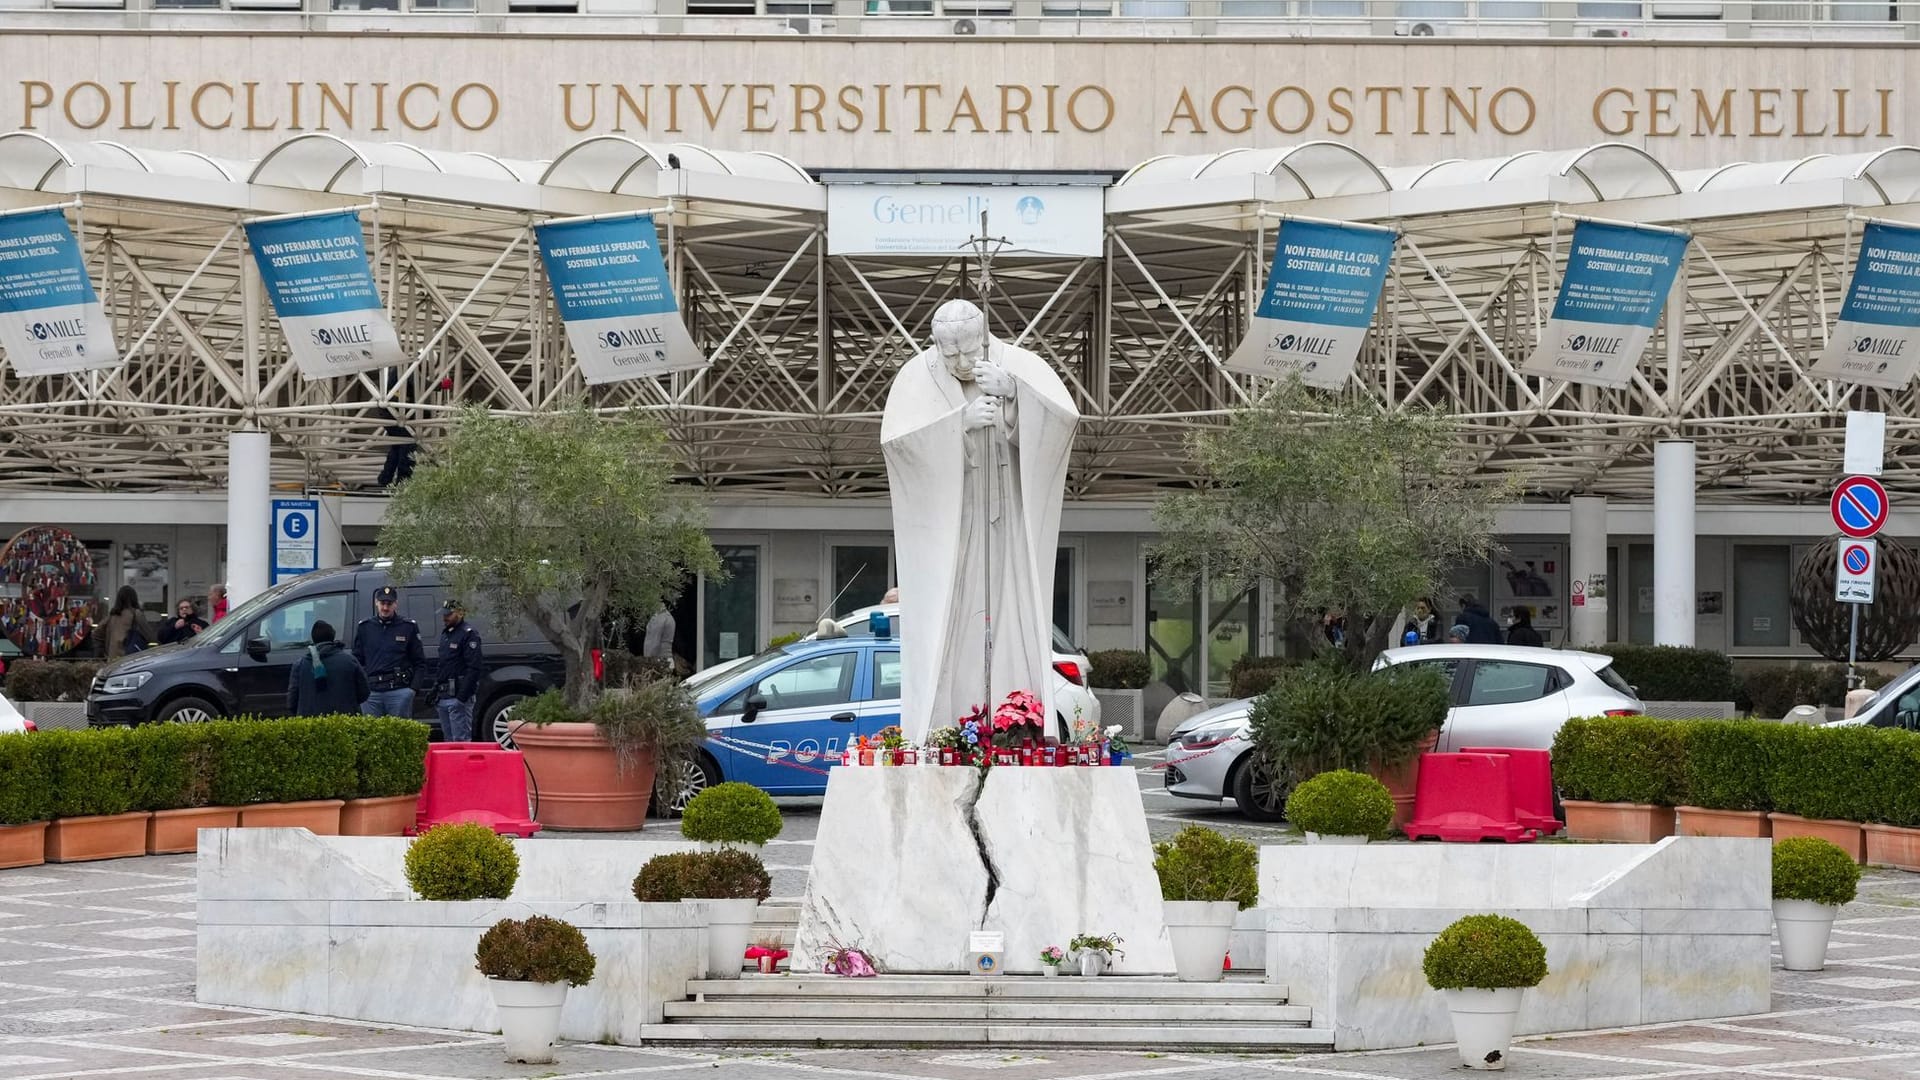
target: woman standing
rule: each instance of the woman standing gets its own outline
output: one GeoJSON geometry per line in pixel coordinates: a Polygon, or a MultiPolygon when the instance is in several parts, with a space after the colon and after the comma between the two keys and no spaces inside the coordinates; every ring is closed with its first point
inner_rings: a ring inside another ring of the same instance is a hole
{"type": "Polygon", "coordinates": [[[213,584],[210,589],[209,594],[210,614],[212,622],[218,622],[228,613],[229,605],[226,587],[222,584],[213,584]]]}
{"type": "Polygon", "coordinates": [[[115,603],[102,629],[107,661],[118,659],[130,653],[144,650],[154,640],[151,628],[141,610],[136,592],[130,585],[123,585],[116,596],[115,603]]]}

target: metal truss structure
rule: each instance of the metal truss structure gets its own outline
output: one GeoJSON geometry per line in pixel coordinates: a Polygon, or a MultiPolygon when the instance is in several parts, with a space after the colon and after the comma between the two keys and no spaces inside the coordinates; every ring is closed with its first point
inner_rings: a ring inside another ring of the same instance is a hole
{"type": "MultiPolygon", "coordinates": [[[[582,401],[603,409],[645,408],[670,427],[690,481],[716,491],[844,498],[885,492],[877,429],[892,372],[925,345],[931,312],[947,298],[977,295],[976,260],[829,255],[824,188],[784,159],[601,137],[575,144],[550,162],[517,162],[304,135],[249,163],[0,134],[0,207],[66,204],[127,360],[112,372],[0,381],[0,486],[105,490],[215,490],[224,484],[227,432],[261,428],[275,435],[275,482],[317,488],[370,486],[395,439],[431,440],[466,405],[524,414],[582,401]],[[549,216],[654,211],[689,328],[714,363],[704,371],[587,388],[570,358],[533,241],[532,224],[549,216]],[[377,275],[410,363],[400,370],[314,382],[297,374],[247,255],[241,222],[250,216],[361,206],[377,275]]],[[[1085,416],[1069,480],[1070,499],[1139,499],[1191,481],[1186,440],[1259,396],[1265,381],[1224,370],[1267,275],[1274,226],[1288,215],[1394,224],[1403,234],[1352,388],[1389,408],[1429,406],[1458,416],[1485,471],[1518,473],[1539,497],[1591,492],[1646,497],[1655,440],[1680,437],[1697,443],[1704,497],[1793,502],[1823,494],[1836,471],[1848,408],[1890,413],[1889,486],[1920,489],[1911,389],[1889,394],[1808,377],[1845,291],[1863,218],[1914,220],[1920,197],[1920,149],[1673,174],[1640,150],[1620,145],[1387,169],[1336,143],[1289,148],[1147,161],[1108,190],[1104,259],[996,259],[984,304],[997,332],[1053,362],[1085,416]],[[1626,389],[1603,390],[1518,374],[1553,304],[1575,215],[1682,226],[1696,237],[1661,328],[1626,389]]]]}

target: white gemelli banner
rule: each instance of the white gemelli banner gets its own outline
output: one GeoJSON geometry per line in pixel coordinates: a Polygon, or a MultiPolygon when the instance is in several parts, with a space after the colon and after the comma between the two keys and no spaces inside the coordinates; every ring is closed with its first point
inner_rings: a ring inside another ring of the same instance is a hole
{"type": "Polygon", "coordinates": [[[1098,186],[996,186],[837,184],[828,187],[828,252],[832,255],[960,255],[978,252],[981,239],[987,240],[987,252],[997,255],[1100,257],[1104,250],[1104,189],[1098,186]]]}
{"type": "Polygon", "coordinates": [[[120,361],[109,321],[89,279],[77,241],[60,208],[0,215],[0,345],[16,376],[30,377],[112,367],[120,361]]]}
{"type": "Polygon", "coordinates": [[[328,378],[403,364],[406,358],[382,302],[367,259],[359,213],[344,211],[300,217],[260,220],[245,225],[250,247],[290,348],[304,378],[328,378]]]}
{"type": "Polygon", "coordinates": [[[1520,369],[1526,374],[1607,387],[1619,387],[1627,384],[1651,337],[1683,259],[1689,235],[1672,231],[1581,220],[1576,226],[1559,296],[1539,343],[1520,369]]]}

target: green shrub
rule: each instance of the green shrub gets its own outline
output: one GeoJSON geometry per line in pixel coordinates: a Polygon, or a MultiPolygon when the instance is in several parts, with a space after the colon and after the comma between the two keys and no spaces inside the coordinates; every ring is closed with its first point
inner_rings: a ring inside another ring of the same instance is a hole
{"type": "Polygon", "coordinates": [[[268,720],[246,719],[216,723],[217,759],[213,781],[212,801],[214,805],[236,806],[265,802],[354,798],[359,788],[354,737],[338,716],[268,720]]]}
{"type": "Polygon", "coordinates": [[[1544,945],[1528,927],[1514,919],[1490,914],[1464,916],[1442,931],[1424,952],[1423,969],[1430,986],[1435,989],[1492,989],[1536,987],[1548,974],[1544,945]]]}
{"type": "Polygon", "coordinates": [[[1567,722],[1556,735],[1551,752],[1553,778],[1562,799],[1649,804],[1676,806],[1685,789],[1683,724],[1640,716],[1575,719],[1567,722]]]}
{"type": "Polygon", "coordinates": [[[72,688],[67,662],[35,659],[23,659],[13,663],[6,671],[5,693],[9,699],[18,702],[48,702],[68,699],[72,688]]]}
{"type": "Polygon", "coordinates": [[[1088,654],[1089,666],[1088,685],[1095,688],[1131,690],[1144,688],[1151,680],[1151,665],[1149,657],[1143,650],[1098,650],[1088,654]]]}
{"type": "Polygon", "coordinates": [[[587,717],[614,748],[621,771],[632,769],[637,755],[651,749],[655,762],[656,791],[671,798],[679,794],[675,789],[707,737],[706,722],[700,717],[695,699],[682,682],[662,679],[637,683],[628,688],[605,691],[594,703],[587,717]]]}
{"type": "Polygon", "coordinates": [[[1435,671],[1396,667],[1359,675],[1320,663],[1287,668],[1252,706],[1252,736],[1258,750],[1285,772],[1301,777],[1337,769],[1363,770],[1375,766],[1390,766],[1410,758],[1444,722],[1450,702],[1448,681],[1435,671]]]}
{"type": "Polygon", "coordinates": [[[585,717],[567,705],[563,692],[557,689],[552,689],[520,701],[512,705],[511,718],[513,723],[540,726],[554,723],[583,722],[585,717]]]}
{"type": "Polygon", "coordinates": [[[1236,658],[1229,670],[1229,696],[1237,699],[1255,697],[1266,693],[1283,671],[1302,666],[1305,661],[1286,657],[1256,656],[1249,654],[1243,654],[1236,658]]]}
{"type": "Polygon", "coordinates": [[[424,785],[425,761],[429,739],[429,726],[405,717],[354,717],[345,719],[355,750],[356,798],[377,798],[418,794],[424,785]]]}
{"type": "Polygon", "coordinates": [[[1769,802],[1774,811],[1815,819],[1872,820],[1876,802],[1872,782],[1879,739],[1878,729],[1867,727],[1831,728],[1775,723],[1767,737],[1771,767],[1768,786],[1769,802]]]}
{"type": "Polygon", "coordinates": [[[595,959],[581,931],[565,921],[537,915],[522,920],[502,919],[482,935],[476,950],[476,968],[489,978],[540,983],[564,982],[576,987],[590,983],[595,970],[595,959]]]}
{"type": "Polygon", "coordinates": [[[132,729],[130,744],[136,789],[134,805],[136,809],[152,811],[176,810],[210,805],[220,727],[213,724],[153,724],[132,729]]]}
{"type": "Polygon", "coordinates": [[[708,842],[764,844],[778,836],[783,827],[781,814],[768,793],[747,783],[726,782],[701,791],[684,808],[681,826],[682,835],[689,840],[708,842]]]}
{"type": "Polygon", "coordinates": [[[1285,813],[1288,822],[1304,831],[1326,836],[1360,836],[1384,838],[1392,825],[1395,807],[1390,792],[1379,780],[1367,774],[1344,770],[1335,770],[1317,775],[1299,784],[1287,798],[1285,813]]]}
{"type": "Polygon", "coordinates": [[[133,749],[134,735],[131,729],[113,727],[76,731],[49,731],[31,735],[46,756],[53,817],[71,817],[127,813],[135,808],[138,796],[133,749]]]}
{"type": "MultiPolygon", "coordinates": [[[[1783,717],[1796,706],[1805,705],[1844,707],[1847,692],[1845,664],[1769,664],[1746,668],[1740,675],[1740,694],[1735,702],[1751,715],[1772,718],[1783,717]]],[[[1862,669],[1863,681],[1868,689],[1880,689],[1891,678],[1873,670],[1862,669]]]]}
{"type": "Polygon", "coordinates": [[[636,899],[645,902],[674,902],[690,899],[753,899],[764,901],[770,896],[771,880],[761,860],[752,853],[736,850],[671,853],[650,858],[642,867],[634,882],[633,889],[636,899]]]}
{"type": "Polygon", "coordinates": [[[1817,837],[1795,837],[1777,842],[1773,847],[1772,864],[1772,889],[1774,899],[1807,901],[1838,906],[1854,900],[1861,869],[1850,855],[1833,843],[1817,837]]]}
{"type": "Polygon", "coordinates": [[[1614,657],[1613,670],[1634,687],[1641,701],[1735,701],[1740,688],[1730,661],[1723,653],[1707,649],[1669,646],[1609,645],[1597,650],[1614,657]]]}
{"type": "Polygon", "coordinates": [[[49,764],[52,757],[43,745],[44,737],[52,732],[40,734],[0,734],[0,825],[14,825],[50,819],[53,815],[53,794],[49,764]]]}
{"type": "Polygon", "coordinates": [[[1172,840],[1154,844],[1154,866],[1165,901],[1235,902],[1241,910],[1252,907],[1258,900],[1258,849],[1247,841],[1230,838],[1204,826],[1192,825],[1183,828],[1172,840]]]}
{"type": "Polygon", "coordinates": [[[1678,796],[1684,805],[1726,811],[1764,811],[1771,808],[1767,790],[1771,772],[1770,737],[1779,725],[1750,721],[1703,720],[1688,722],[1681,728],[1683,781],[1678,796]]]}
{"type": "Polygon", "coordinates": [[[604,677],[603,686],[609,688],[629,688],[640,683],[667,678],[673,675],[673,663],[669,658],[640,656],[622,649],[609,649],[602,652],[604,677]]]}
{"type": "Polygon", "coordinates": [[[1872,801],[1870,821],[1905,828],[1920,828],[1920,762],[1920,733],[1898,728],[1874,729],[1878,734],[1875,759],[1866,782],[1872,801]]]}
{"type": "Polygon", "coordinates": [[[405,878],[416,893],[426,900],[463,901],[482,899],[507,899],[517,880],[519,860],[512,843],[487,826],[472,822],[436,825],[422,833],[409,844],[405,857],[405,878]]]}

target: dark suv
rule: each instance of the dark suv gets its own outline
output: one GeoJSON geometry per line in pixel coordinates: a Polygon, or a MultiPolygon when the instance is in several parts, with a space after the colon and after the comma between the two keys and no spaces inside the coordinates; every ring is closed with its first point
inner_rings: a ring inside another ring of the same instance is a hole
{"type": "MultiPolygon", "coordinates": [[[[339,640],[350,648],[357,624],[374,613],[372,595],[379,586],[396,584],[400,591],[399,613],[418,622],[428,663],[415,674],[415,717],[437,725],[431,690],[441,625],[439,609],[451,592],[429,568],[411,585],[393,582],[384,561],[304,574],[254,597],[190,641],[142,651],[109,664],[95,677],[87,702],[88,722],[94,726],[197,721],[225,715],[284,716],[290,666],[303,657],[314,622],[324,620],[336,627],[339,640]]],[[[495,733],[503,711],[518,700],[563,683],[563,661],[557,650],[522,619],[499,633],[486,597],[465,597],[468,619],[482,635],[487,671],[476,702],[476,735],[495,733]]]]}

